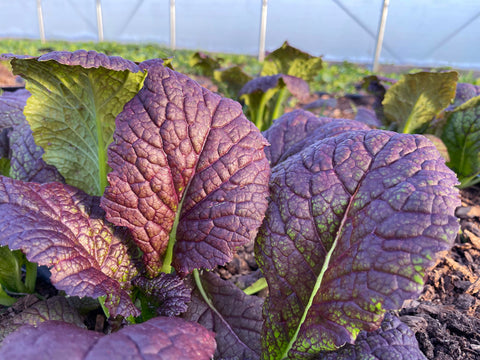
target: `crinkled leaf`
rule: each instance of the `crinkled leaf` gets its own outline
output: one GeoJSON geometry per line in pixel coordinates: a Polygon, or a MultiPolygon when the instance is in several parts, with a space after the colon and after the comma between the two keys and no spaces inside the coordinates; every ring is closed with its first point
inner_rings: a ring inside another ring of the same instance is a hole
{"type": "Polygon", "coordinates": [[[57,320],[72,324],[82,328],[86,328],[83,317],[78,312],[76,308],[71,305],[69,298],[62,296],[54,296],[46,300],[37,302],[14,317],[13,322],[20,327],[21,326],[27,324],[35,326],[45,321],[52,320],[57,320]]]}
{"type": "Polygon", "coordinates": [[[16,179],[26,181],[32,181],[40,183],[55,182],[64,182],[64,178],[55,167],[46,163],[42,157],[44,153],[43,149],[35,143],[30,127],[28,123],[15,126],[10,133],[10,148],[11,152],[10,169],[10,176],[16,179]]]}
{"type": "Polygon", "coordinates": [[[415,335],[411,329],[397,318],[389,313],[387,313],[380,327],[376,330],[372,332],[360,332],[354,344],[347,344],[337,351],[318,355],[318,360],[359,360],[363,359],[376,360],[425,360],[427,359],[419,348],[415,335]]]}
{"type": "Polygon", "coordinates": [[[122,109],[125,103],[133,97],[141,87],[145,75],[135,63],[118,57],[111,57],[91,51],[80,50],[75,52],[52,52],[37,58],[29,58],[23,59],[12,57],[11,62],[14,73],[19,74],[27,80],[27,88],[32,94],[28,101],[24,112],[33,132],[35,143],[46,151],[42,158],[48,163],[55,166],[65,178],[66,182],[93,195],[101,195],[107,182],[106,175],[108,171],[106,153],[112,138],[115,117],[122,109]]]}
{"type": "Polygon", "coordinates": [[[124,359],[127,355],[128,359],[163,359],[210,360],[215,350],[214,334],[197,324],[187,322],[178,318],[170,318],[158,317],[143,323],[125,327],[117,332],[109,335],[105,335],[92,331],[82,329],[74,325],[58,321],[47,321],[40,324],[36,327],[29,325],[24,326],[6,338],[0,350],[0,358],[21,358],[27,360],[36,360],[40,357],[47,359],[107,360],[116,359],[124,359]]]}
{"type": "Polygon", "coordinates": [[[386,310],[400,307],[405,299],[416,297],[422,291],[425,269],[433,264],[438,252],[450,248],[458,230],[458,224],[453,212],[459,203],[455,174],[445,166],[444,161],[431,142],[419,135],[398,134],[381,130],[351,131],[319,141],[273,167],[270,185],[271,201],[257,240],[255,251],[257,260],[267,280],[270,294],[265,303],[264,312],[263,349],[266,359],[281,359],[286,356],[297,358],[340,347],[346,343],[352,343],[360,330],[373,330],[378,327],[386,310]]]}
{"type": "Polygon", "coordinates": [[[0,95],[0,129],[8,128],[17,125],[25,123],[25,117],[23,113],[24,108],[26,104],[27,100],[30,96],[30,91],[23,89],[21,89],[14,92],[6,92],[0,95]]]}
{"type": "Polygon", "coordinates": [[[253,78],[243,71],[240,66],[233,66],[227,68],[215,70],[213,74],[214,79],[218,82],[220,90],[228,96],[232,98],[236,98],[242,87],[253,78]]]}
{"type": "Polygon", "coordinates": [[[102,206],[106,211],[108,220],[117,225],[128,227],[143,253],[143,258],[150,274],[154,276],[159,272],[168,244],[176,240],[173,256],[173,263],[178,273],[184,274],[201,267],[212,268],[231,259],[235,247],[246,243],[255,237],[267,207],[268,182],[270,170],[262,148],[268,144],[253,124],[246,119],[239,104],[229,99],[225,99],[203,88],[187,77],[162,66],[159,61],[152,60],[141,64],[148,72],[144,87],[125,107],[124,111],[117,117],[113,144],[109,148],[109,164],[113,170],[108,177],[109,183],[102,201],[102,206]]]}
{"type": "Polygon", "coordinates": [[[35,144],[31,129],[24,116],[23,111],[30,94],[28,90],[18,90],[14,92],[6,94],[0,97],[0,128],[3,128],[2,135],[6,137],[3,149],[3,156],[8,157],[8,166],[1,175],[10,176],[18,180],[33,181],[41,183],[56,181],[64,182],[63,178],[55,167],[46,164],[42,158],[44,152],[42,148],[35,144]]]}
{"type": "Polygon", "coordinates": [[[144,277],[138,277],[133,280],[133,285],[134,285],[141,289],[142,293],[149,298],[151,306],[154,306],[154,310],[157,316],[177,316],[185,312],[191,299],[191,289],[187,287],[181,278],[172,274],[161,273],[159,276],[153,279],[148,279],[144,277]]]}
{"type": "MultiPolygon", "coordinates": [[[[70,304],[70,299],[63,296],[55,296],[43,301],[39,301],[28,307],[24,310],[7,321],[2,321],[2,325],[4,325],[0,330],[0,344],[6,336],[24,325],[31,325],[36,326],[44,321],[53,320],[61,321],[75,325],[82,328],[86,328],[83,318],[75,307],[70,304]]],[[[96,306],[99,307],[98,301],[96,306]]]]}
{"type": "Polygon", "coordinates": [[[263,320],[262,315],[262,308],[263,300],[255,296],[248,296],[231,282],[223,280],[216,274],[211,272],[206,272],[200,277],[203,288],[211,303],[207,303],[198,289],[193,292],[192,301],[189,305],[188,310],[183,316],[185,319],[199,323],[208,329],[216,333],[217,349],[215,353],[215,359],[248,359],[252,360],[260,358],[261,351],[260,344],[260,338],[263,320]]]}
{"type": "Polygon", "coordinates": [[[265,153],[272,167],[275,166],[282,156],[288,149],[304,139],[317,128],[332,120],[330,118],[322,117],[319,118],[312,113],[301,109],[297,109],[283,115],[273,123],[273,125],[267,130],[263,132],[263,134],[271,145],[265,148],[265,153]]]}
{"type": "Polygon", "coordinates": [[[98,198],[92,197],[75,188],[59,183],[50,183],[42,185],[35,183],[28,183],[0,176],[0,245],[8,245],[10,249],[21,249],[26,255],[28,260],[50,267],[52,284],[72,296],[88,296],[94,298],[107,295],[106,304],[112,315],[120,314],[125,316],[138,315],[138,311],[133,305],[125,288],[129,286],[129,280],[137,274],[126,243],[128,239],[125,233],[115,230],[103,220],[103,212],[98,205],[98,198]]]}
{"type": "Polygon", "coordinates": [[[266,149],[266,154],[270,161],[271,167],[297,153],[302,149],[320,140],[340,134],[346,131],[355,130],[368,130],[368,126],[360,122],[344,119],[338,119],[323,117],[317,117],[311,113],[299,109],[286,114],[276,120],[272,126],[267,130],[263,134],[270,143],[272,145],[266,149]]]}
{"type": "Polygon", "coordinates": [[[458,72],[452,72],[435,73],[429,72],[420,72],[415,74],[410,74],[404,75],[402,79],[389,88],[385,95],[383,102],[384,113],[387,124],[393,124],[399,132],[408,133],[412,133],[420,131],[425,126],[432,121],[435,116],[448,106],[455,96],[456,83],[458,78],[458,72]]]}
{"type": "Polygon", "coordinates": [[[316,57],[291,46],[286,42],[284,42],[281,47],[267,55],[261,72],[261,76],[267,76],[279,74],[285,74],[300,78],[310,83],[314,78],[318,74],[322,67],[322,61],[321,57],[316,57]]]}
{"type": "Polygon", "coordinates": [[[480,170],[480,95],[464,103],[451,112],[446,113],[446,124],[443,130],[441,138],[447,147],[450,158],[449,166],[456,171],[463,186],[469,186],[479,181],[478,175],[480,170]]]}
{"type": "Polygon", "coordinates": [[[190,57],[189,61],[189,65],[193,68],[199,70],[200,74],[209,77],[213,76],[215,70],[220,68],[223,61],[223,59],[210,56],[202,52],[196,52],[190,57]]]}

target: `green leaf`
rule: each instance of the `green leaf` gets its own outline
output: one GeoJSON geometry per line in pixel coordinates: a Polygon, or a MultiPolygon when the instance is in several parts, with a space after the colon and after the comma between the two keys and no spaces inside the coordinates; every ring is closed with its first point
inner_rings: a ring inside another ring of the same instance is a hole
{"type": "Polygon", "coordinates": [[[0,174],[4,176],[9,176],[10,172],[10,159],[6,158],[0,158],[0,174]]]}
{"type": "Polygon", "coordinates": [[[190,57],[189,64],[191,67],[199,70],[200,74],[208,77],[212,77],[215,70],[219,68],[221,63],[224,59],[213,57],[201,52],[196,52],[190,57]]]}
{"type": "Polygon", "coordinates": [[[27,80],[27,88],[32,94],[25,108],[25,115],[32,129],[35,142],[45,150],[43,158],[47,163],[56,166],[68,184],[75,186],[92,195],[102,195],[107,182],[106,175],[109,170],[107,164],[107,147],[112,141],[116,115],[123,109],[124,104],[134,96],[142,86],[145,75],[142,71],[132,72],[132,63],[125,66],[119,58],[108,58],[104,55],[91,52],[83,52],[75,58],[75,53],[58,53],[47,60],[41,58],[23,59],[11,59],[14,74],[19,74],[27,80]],[[107,64],[100,65],[87,63],[92,59],[97,60],[107,58],[107,64]],[[76,64],[83,53],[87,54],[85,67],[76,64]],[[108,66],[116,68],[109,70],[108,66]]]}
{"type": "Polygon", "coordinates": [[[451,112],[446,112],[446,116],[447,120],[441,138],[447,147],[450,158],[449,166],[457,173],[462,187],[466,187],[472,185],[480,180],[478,177],[480,170],[480,96],[469,100],[451,112]]]}
{"type": "Polygon", "coordinates": [[[25,292],[25,287],[21,279],[21,268],[23,264],[26,260],[23,254],[20,250],[11,251],[7,246],[0,246],[0,285],[12,292],[21,293],[25,292]]]}
{"type": "Polygon", "coordinates": [[[0,286],[0,305],[6,306],[10,306],[14,304],[14,303],[18,300],[14,298],[9,296],[5,291],[1,285],[0,286]]]}
{"type": "Polygon", "coordinates": [[[263,76],[282,74],[298,77],[310,83],[314,78],[318,74],[322,67],[322,61],[321,57],[316,57],[291,46],[286,41],[282,46],[268,55],[266,58],[260,75],[263,76]]]}
{"type": "Polygon", "coordinates": [[[458,72],[433,73],[429,72],[418,72],[420,73],[406,75],[395,84],[388,89],[383,100],[384,113],[387,124],[394,124],[397,131],[405,133],[417,133],[436,116],[444,109],[448,106],[455,96],[456,84],[458,77],[458,72]]]}
{"type": "Polygon", "coordinates": [[[214,79],[218,82],[219,88],[226,95],[231,98],[237,98],[238,94],[241,89],[246,83],[253,78],[247,74],[238,66],[233,66],[228,68],[222,69],[214,70],[213,75],[214,79]]]}

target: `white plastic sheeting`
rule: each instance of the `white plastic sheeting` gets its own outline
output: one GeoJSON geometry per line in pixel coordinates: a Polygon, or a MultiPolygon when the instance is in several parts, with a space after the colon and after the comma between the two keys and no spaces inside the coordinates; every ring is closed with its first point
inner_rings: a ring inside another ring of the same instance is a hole
{"type": "MultiPolygon", "coordinates": [[[[445,65],[463,68],[480,69],[480,49],[477,45],[480,38],[480,0],[390,0],[389,10],[380,62],[422,66],[445,65]]],[[[294,46],[329,60],[344,60],[371,63],[374,55],[375,43],[383,0],[268,0],[266,50],[273,50],[287,40],[294,46]]],[[[258,54],[262,0],[176,0],[176,48],[183,48],[236,53],[258,54]]],[[[140,42],[153,42],[169,46],[170,37],[169,0],[101,0],[103,20],[103,32],[105,41],[140,42]]],[[[98,35],[95,0],[42,0],[46,39],[83,40],[98,40],[98,35]]],[[[39,28],[36,8],[37,0],[0,0],[0,37],[39,38],[39,28]]]]}

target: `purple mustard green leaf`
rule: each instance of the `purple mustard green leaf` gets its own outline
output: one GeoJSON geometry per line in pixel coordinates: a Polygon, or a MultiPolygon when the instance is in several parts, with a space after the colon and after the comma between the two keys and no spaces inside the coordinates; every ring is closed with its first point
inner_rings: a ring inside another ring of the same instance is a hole
{"type": "Polygon", "coordinates": [[[272,167],[288,158],[290,156],[297,153],[301,150],[318,141],[329,137],[333,137],[347,131],[360,130],[366,130],[370,129],[366,124],[356,121],[345,119],[338,119],[323,117],[317,118],[312,114],[303,110],[296,110],[284,115],[275,121],[273,125],[263,133],[266,139],[270,142],[271,146],[267,148],[266,153],[269,158],[272,167]]]}
{"type": "Polygon", "coordinates": [[[170,317],[177,316],[185,312],[191,299],[191,289],[187,287],[182,279],[176,275],[172,274],[161,273],[160,275],[153,279],[148,279],[142,276],[140,277],[136,277],[131,283],[141,289],[144,295],[151,299],[151,304],[155,306],[155,312],[157,316],[166,316],[170,317]]]}
{"type": "Polygon", "coordinates": [[[425,360],[427,359],[419,348],[417,340],[412,330],[397,318],[389,313],[386,313],[383,321],[380,327],[376,330],[371,332],[361,331],[358,336],[354,344],[347,344],[335,352],[322,353],[315,359],[322,360],[359,360],[363,359],[376,360],[425,360]]]}
{"type": "Polygon", "coordinates": [[[111,57],[91,51],[79,50],[74,52],[52,52],[36,58],[20,58],[13,56],[9,57],[14,73],[20,75],[27,80],[26,87],[32,95],[27,102],[24,112],[32,130],[35,143],[44,150],[43,158],[45,162],[56,167],[68,184],[75,186],[92,195],[101,196],[107,183],[107,147],[111,142],[115,124],[115,117],[123,108],[124,104],[134,96],[142,86],[145,75],[135,63],[118,57],[111,57]]]}
{"type": "Polygon", "coordinates": [[[17,91],[3,94],[0,98],[0,129],[3,129],[2,134],[2,157],[9,159],[9,164],[8,175],[18,180],[31,181],[42,183],[56,181],[64,182],[63,178],[55,167],[47,164],[43,161],[42,156],[44,152],[42,148],[35,144],[31,129],[26,120],[23,111],[30,94],[29,90],[17,90],[17,91]]]}
{"type": "Polygon", "coordinates": [[[469,83],[457,83],[456,87],[456,91],[454,100],[452,104],[445,109],[450,112],[467,101],[479,95],[480,95],[480,87],[469,83]]]}
{"type": "Polygon", "coordinates": [[[405,299],[418,297],[423,287],[425,270],[434,264],[439,252],[451,248],[459,227],[454,211],[460,204],[455,173],[446,167],[443,159],[430,141],[420,135],[399,134],[380,130],[358,130],[345,133],[319,141],[276,165],[272,170],[270,185],[270,204],[258,236],[255,249],[256,259],[268,283],[269,294],[264,307],[265,321],[262,338],[265,359],[273,359],[313,357],[322,351],[335,350],[347,343],[353,343],[360,330],[373,331],[379,326],[386,310],[399,308],[405,299]]]}
{"type": "Polygon", "coordinates": [[[187,311],[183,316],[186,320],[197,322],[206,328],[216,333],[217,349],[215,353],[215,359],[235,359],[240,360],[247,359],[251,360],[260,359],[261,351],[261,344],[260,339],[263,320],[262,315],[263,298],[247,295],[230,281],[223,280],[216,274],[212,272],[204,272],[200,279],[204,292],[208,298],[207,303],[197,286],[192,295],[192,299],[187,311]]]}
{"type": "Polygon", "coordinates": [[[14,126],[9,135],[10,139],[10,148],[11,152],[10,167],[10,176],[18,180],[38,182],[39,183],[56,182],[65,182],[64,178],[54,166],[48,164],[43,160],[42,156],[44,152],[40,146],[36,145],[29,124],[25,122],[24,124],[14,126]]]}
{"type": "Polygon", "coordinates": [[[458,78],[458,73],[453,71],[440,73],[426,72],[421,72],[413,74],[406,74],[396,83],[387,90],[383,102],[382,101],[386,124],[394,126],[394,130],[405,133],[414,133],[420,131],[426,126],[444,109],[448,106],[455,97],[456,85],[458,78]]]}
{"type": "Polygon", "coordinates": [[[297,109],[283,115],[273,123],[271,127],[262,133],[271,145],[265,148],[265,153],[270,163],[271,167],[275,166],[282,156],[288,149],[304,139],[312,132],[319,127],[331,121],[331,118],[319,117],[316,116],[312,113],[301,109],[297,109]]]}
{"type": "Polygon", "coordinates": [[[100,360],[123,359],[127,356],[130,359],[173,359],[196,360],[210,360],[215,350],[214,334],[198,324],[193,323],[177,318],[158,317],[143,323],[125,327],[115,333],[108,335],[83,329],[71,324],[59,321],[46,321],[36,326],[26,325],[6,337],[0,350],[0,358],[21,358],[27,360],[36,360],[40,358],[55,359],[100,360]]]}
{"type": "Polygon", "coordinates": [[[0,245],[8,245],[11,250],[22,249],[28,260],[50,268],[52,284],[69,295],[74,296],[98,298],[107,295],[106,305],[112,315],[138,315],[139,313],[131,301],[128,292],[129,282],[137,273],[125,231],[114,228],[104,220],[104,212],[98,205],[99,199],[88,195],[78,189],[59,183],[38,184],[25,182],[0,176],[0,245]]]}
{"type": "Polygon", "coordinates": [[[457,174],[461,182],[461,187],[467,187],[479,182],[480,166],[480,96],[476,96],[453,110],[445,113],[446,123],[443,129],[441,137],[447,148],[450,159],[449,165],[457,174]]]}
{"type": "MultiPolygon", "coordinates": [[[[0,330],[0,344],[6,336],[24,325],[31,325],[36,326],[42,322],[50,320],[56,320],[70,323],[82,328],[86,328],[83,317],[79,313],[77,309],[71,305],[69,299],[63,296],[56,296],[37,302],[11,318],[10,321],[5,322],[6,326],[3,326],[0,330]]],[[[97,307],[100,306],[97,301],[97,307]]]]}
{"type": "Polygon", "coordinates": [[[4,92],[0,97],[0,129],[8,128],[25,123],[26,121],[23,111],[26,104],[27,100],[30,96],[30,92],[24,89],[20,89],[13,92],[4,92]]]}
{"type": "Polygon", "coordinates": [[[249,107],[258,102],[257,97],[260,97],[264,93],[270,92],[273,95],[268,98],[272,98],[276,91],[280,90],[281,88],[286,87],[290,93],[298,99],[303,100],[307,98],[309,94],[309,87],[307,82],[300,78],[283,74],[277,74],[275,75],[258,77],[246,83],[241,89],[239,93],[239,98],[244,100],[249,107]]]}
{"type": "Polygon", "coordinates": [[[171,256],[171,246],[175,242],[173,253],[173,264],[178,273],[185,274],[196,268],[212,268],[231,259],[235,248],[252,240],[256,235],[266,210],[270,169],[262,148],[268,144],[258,130],[244,117],[240,104],[208,91],[186,76],[164,67],[159,60],[151,60],[141,64],[148,72],[144,87],[126,106],[117,118],[113,144],[108,148],[109,164],[113,170],[108,176],[110,186],[106,188],[101,204],[107,214],[107,219],[116,225],[128,227],[143,254],[143,260],[151,277],[155,277],[161,269],[165,256],[171,256]]]}
{"type": "Polygon", "coordinates": [[[309,83],[314,80],[315,76],[319,73],[323,66],[321,57],[316,57],[291,46],[286,42],[284,42],[281,47],[268,54],[265,59],[261,73],[261,76],[267,76],[279,74],[284,74],[293,76],[304,80],[309,83]]]}

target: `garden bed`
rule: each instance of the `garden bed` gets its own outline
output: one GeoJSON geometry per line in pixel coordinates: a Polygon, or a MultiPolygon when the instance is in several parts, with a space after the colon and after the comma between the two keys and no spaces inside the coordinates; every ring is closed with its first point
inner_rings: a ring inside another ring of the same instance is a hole
{"type": "MultiPolygon", "coordinates": [[[[461,230],[452,249],[442,257],[426,276],[426,285],[420,299],[407,301],[397,314],[415,333],[421,349],[429,359],[476,359],[480,357],[480,337],[477,333],[480,323],[479,315],[480,311],[480,270],[480,188],[472,187],[461,191],[462,206],[456,210],[461,224],[461,230]]],[[[316,93],[305,102],[296,106],[313,111],[316,115],[352,119],[360,106],[370,110],[374,99],[369,96],[344,96],[338,97],[328,94],[316,93]]],[[[231,262],[217,269],[222,278],[234,281],[239,287],[246,287],[258,279],[260,275],[253,253],[253,248],[251,244],[241,248],[231,262]]],[[[31,295],[22,298],[10,308],[0,307],[0,330],[16,314],[28,308],[38,300],[35,296],[31,295]]],[[[100,331],[109,331],[102,313],[98,309],[91,312],[86,320],[90,329],[100,331]]],[[[0,67],[0,85],[5,88],[21,86],[21,80],[0,67]]],[[[36,291],[46,299],[58,293],[47,281],[38,281],[36,291]]],[[[259,295],[264,297],[265,291],[259,295]]]]}

